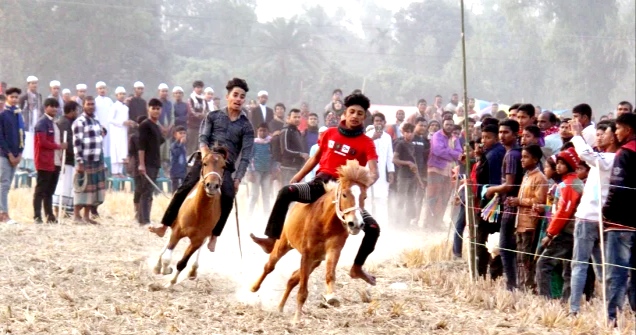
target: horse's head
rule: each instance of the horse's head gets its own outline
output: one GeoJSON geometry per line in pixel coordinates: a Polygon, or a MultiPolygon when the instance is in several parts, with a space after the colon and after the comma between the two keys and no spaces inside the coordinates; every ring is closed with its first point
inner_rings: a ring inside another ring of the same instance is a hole
{"type": "Polygon", "coordinates": [[[339,168],[340,182],[336,189],[335,206],[337,215],[350,235],[357,235],[364,226],[364,221],[362,216],[362,212],[367,194],[367,189],[371,183],[371,178],[368,171],[365,167],[360,166],[357,160],[349,160],[345,166],[339,168]]]}
{"type": "Polygon", "coordinates": [[[220,194],[225,166],[228,155],[227,149],[220,147],[214,147],[210,152],[202,158],[201,179],[206,195],[210,197],[220,194]]]}

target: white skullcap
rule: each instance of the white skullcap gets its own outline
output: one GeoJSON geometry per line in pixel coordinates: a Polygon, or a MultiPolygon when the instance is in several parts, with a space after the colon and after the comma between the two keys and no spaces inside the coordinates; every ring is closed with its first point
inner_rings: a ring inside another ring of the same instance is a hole
{"type": "Polygon", "coordinates": [[[138,81],[134,83],[133,87],[136,88],[143,88],[145,87],[143,83],[139,81],[138,81]]]}
{"type": "Polygon", "coordinates": [[[98,81],[100,82],[97,82],[95,86],[96,88],[107,87],[106,83],[102,81],[98,81]]]}
{"type": "Polygon", "coordinates": [[[27,83],[34,82],[38,82],[38,78],[34,76],[28,76],[27,79],[27,83]]]}
{"type": "Polygon", "coordinates": [[[85,84],[77,84],[76,86],[76,90],[85,90],[87,89],[87,85],[85,84]]]}
{"type": "Polygon", "coordinates": [[[259,91],[257,95],[258,97],[263,96],[263,95],[268,96],[268,92],[263,90],[262,90],[260,91],[259,91]]]}
{"type": "Polygon", "coordinates": [[[322,133],[328,130],[328,127],[324,126],[320,127],[318,132],[321,133],[322,133]]]}
{"type": "Polygon", "coordinates": [[[71,93],[70,89],[66,88],[62,90],[62,94],[71,94],[71,93]]]}
{"type": "Polygon", "coordinates": [[[59,81],[55,80],[54,80],[50,82],[49,87],[53,88],[54,87],[60,87],[61,83],[59,81]]]}
{"type": "Polygon", "coordinates": [[[182,89],[183,88],[179,86],[175,86],[172,91],[174,93],[179,92],[183,93],[185,91],[182,89]]]}
{"type": "Polygon", "coordinates": [[[124,87],[120,86],[115,89],[115,94],[126,93],[126,91],[124,87]]]}
{"type": "Polygon", "coordinates": [[[207,92],[214,93],[214,91],[211,87],[207,87],[206,89],[205,87],[204,93],[209,93],[207,92]]]}
{"type": "Polygon", "coordinates": [[[164,83],[162,83],[158,86],[158,90],[165,90],[163,89],[167,90],[169,89],[168,85],[164,83]]]}

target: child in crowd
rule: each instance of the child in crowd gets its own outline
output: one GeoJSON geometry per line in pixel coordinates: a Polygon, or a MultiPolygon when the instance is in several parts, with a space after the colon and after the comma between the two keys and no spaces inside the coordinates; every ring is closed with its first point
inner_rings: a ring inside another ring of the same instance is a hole
{"type": "Polygon", "coordinates": [[[507,198],[508,205],[512,207],[517,207],[516,238],[518,251],[522,252],[517,255],[518,280],[520,285],[529,291],[533,290],[535,286],[534,281],[535,266],[533,252],[536,245],[536,232],[539,219],[531,212],[535,204],[541,204],[545,203],[548,190],[548,182],[545,176],[540,170],[538,166],[543,153],[540,147],[535,144],[525,146],[522,151],[521,164],[526,172],[521,185],[518,197],[507,198]]]}
{"type": "Polygon", "coordinates": [[[187,141],[187,129],[183,126],[177,126],[174,131],[172,143],[170,147],[170,167],[171,190],[174,192],[180,187],[186,175],[187,169],[186,145],[187,141]]]}
{"type": "Polygon", "coordinates": [[[269,134],[269,128],[267,123],[261,123],[257,130],[257,135],[254,140],[253,151],[253,157],[250,163],[246,177],[249,184],[249,216],[252,216],[260,194],[262,198],[263,213],[265,216],[269,215],[271,190],[273,169],[275,168],[274,161],[272,157],[272,149],[271,142],[272,138],[269,134]]]}
{"type": "Polygon", "coordinates": [[[555,211],[546,232],[546,236],[541,241],[541,245],[544,249],[537,263],[537,283],[539,295],[549,298],[556,298],[551,292],[551,277],[554,270],[560,265],[562,269],[562,275],[564,282],[561,297],[569,300],[570,290],[570,261],[563,261],[559,259],[571,260],[573,248],[574,215],[582,194],[584,184],[578,179],[576,171],[580,161],[574,148],[568,148],[557,155],[556,171],[562,176],[562,181],[558,184],[555,195],[556,203],[555,211]]]}

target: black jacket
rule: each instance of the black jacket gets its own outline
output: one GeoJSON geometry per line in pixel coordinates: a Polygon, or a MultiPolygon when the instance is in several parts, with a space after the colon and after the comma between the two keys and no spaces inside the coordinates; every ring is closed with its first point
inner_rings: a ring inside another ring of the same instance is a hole
{"type": "Polygon", "coordinates": [[[281,166],[295,168],[300,168],[304,165],[305,161],[301,156],[301,154],[306,153],[305,142],[300,132],[296,126],[288,124],[286,124],[281,131],[279,138],[282,155],[281,156],[281,166]]]}
{"type": "Polygon", "coordinates": [[[610,179],[610,184],[607,198],[602,211],[605,222],[636,228],[636,221],[633,216],[632,207],[636,198],[636,175],[634,172],[636,169],[636,140],[631,140],[621,147],[616,154],[610,179]]]}
{"type": "Polygon", "coordinates": [[[66,153],[64,160],[64,164],[74,166],[75,164],[75,159],[73,147],[72,148],[73,142],[73,137],[72,124],[74,120],[69,120],[67,117],[63,116],[56,122],[60,132],[60,136],[63,136],[65,130],[67,132],[66,137],[66,141],[69,145],[68,149],[64,152],[66,153]]]}

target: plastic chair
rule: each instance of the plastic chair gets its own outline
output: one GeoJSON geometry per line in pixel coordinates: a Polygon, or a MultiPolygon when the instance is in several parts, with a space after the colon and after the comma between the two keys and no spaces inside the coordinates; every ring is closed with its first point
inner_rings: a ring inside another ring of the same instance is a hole
{"type": "Polygon", "coordinates": [[[125,191],[126,183],[130,183],[130,189],[133,193],[135,188],[135,183],[133,178],[125,174],[124,173],[124,177],[116,177],[112,175],[111,170],[112,167],[110,159],[105,159],[105,164],[107,169],[106,173],[107,177],[107,188],[112,189],[115,191],[125,191]]]}
{"type": "Polygon", "coordinates": [[[34,161],[31,159],[23,159],[18,166],[15,174],[14,175],[14,188],[24,187],[22,186],[31,187],[32,185],[32,180],[37,177],[37,173],[35,170],[34,161]]]}

